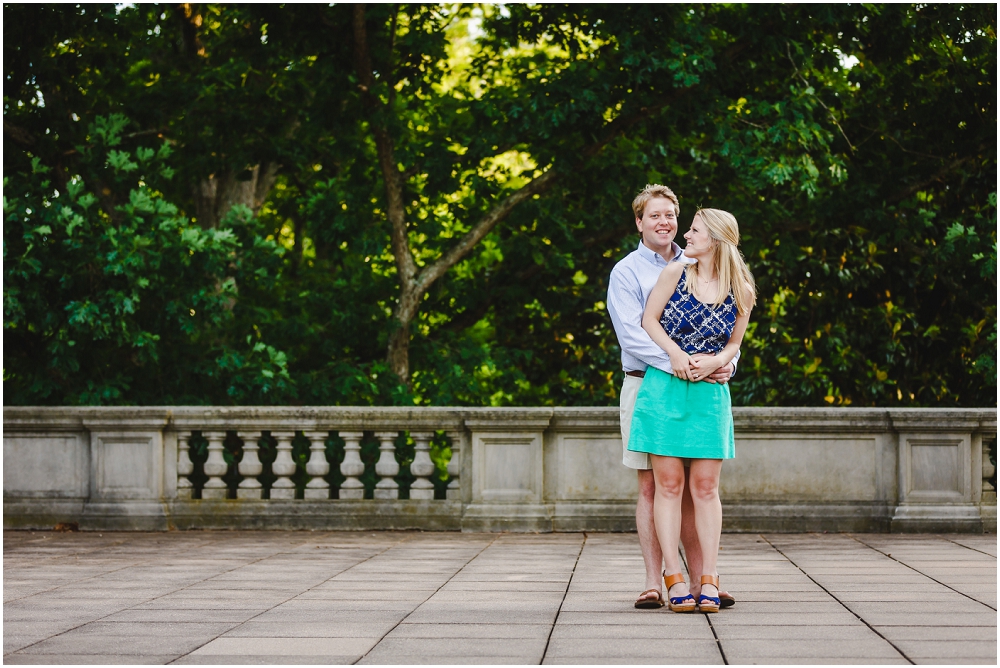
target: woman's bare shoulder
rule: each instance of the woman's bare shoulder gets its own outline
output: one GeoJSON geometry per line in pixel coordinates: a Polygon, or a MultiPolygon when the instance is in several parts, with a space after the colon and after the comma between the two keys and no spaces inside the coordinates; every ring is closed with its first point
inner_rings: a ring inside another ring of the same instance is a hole
{"type": "Polygon", "coordinates": [[[665,267],[661,272],[658,280],[665,281],[669,280],[674,281],[678,281],[685,268],[684,264],[680,262],[672,262],[665,267]]]}

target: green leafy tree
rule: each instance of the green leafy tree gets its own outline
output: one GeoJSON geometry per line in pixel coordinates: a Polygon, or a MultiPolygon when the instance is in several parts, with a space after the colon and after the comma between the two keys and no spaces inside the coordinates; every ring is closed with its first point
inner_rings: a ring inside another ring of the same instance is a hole
{"type": "Polygon", "coordinates": [[[284,353],[249,335],[243,342],[231,341],[232,308],[240,286],[268,280],[284,249],[253,235],[248,213],[235,208],[227,224],[207,230],[191,223],[160,192],[158,185],[170,180],[174,171],[166,164],[171,152],[169,146],[125,148],[121,136],[128,120],[115,116],[98,118],[90,129],[91,144],[79,147],[83,165],[91,168],[92,178],[118,193],[123,203],[106,213],[79,174],[67,178],[62,190],[54,187],[50,169],[34,157],[31,172],[4,179],[4,333],[7,344],[3,377],[11,403],[52,400],[70,404],[113,404],[132,401],[179,403],[285,400],[294,395],[284,353]]]}
{"type": "MultiPolygon", "coordinates": [[[[25,230],[51,228],[51,207],[67,206],[71,186],[95,198],[87,213],[90,258],[110,253],[101,229],[130,229],[133,190],[178,207],[174,217],[210,236],[218,262],[170,276],[139,275],[162,270],[140,252],[132,282],[145,278],[180,300],[172,321],[146,292],[133,329],[156,337],[142,374],[126,374],[104,401],[135,403],[603,404],[616,402],[619,352],[603,306],[609,269],[637,243],[628,203],[643,183],[665,182],[682,196],[682,232],[699,204],[729,209],[740,219],[746,255],[761,288],[733,397],[748,404],[993,405],[996,379],[995,234],[995,12],[977,5],[662,5],[658,6],[532,5],[185,5],[6,5],[4,11],[5,303],[15,304],[25,286],[23,262],[25,230]],[[122,144],[110,147],[99,132],[117,113],[133,121],[114,130],[122,144]],[[143,147],[174,172],[157,177],[136,152],[143,147]],[[194,285],[220,306],[192,310],[194,285]]],[[[44,358],[49,339],[11,336],[60,319],[67,302],[97,299],[76,280],[77,292],[34,301],[32,314],[5,313],[8,402],[98,402],[82,389],[96,374],[44,358]]],[[[47,251],[40,272],[76,276],[85,260],[47,251]]],[[[174,248],[145,229],[134,229],[157,250],[174,248]]],[[[101,313],[114,313],[114,302],[105,295],[101,313]]]]}

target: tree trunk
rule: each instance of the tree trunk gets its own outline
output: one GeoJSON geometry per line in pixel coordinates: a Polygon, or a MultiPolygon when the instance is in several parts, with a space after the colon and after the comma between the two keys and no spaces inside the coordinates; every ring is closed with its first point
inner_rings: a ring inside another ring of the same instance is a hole
{"type": "Polygon", "coordinates": [[[410,386],[409,365],[409,356],[410,330],[409,323],[402,323],[397,320],[395,324],[397,325],[390,334],[388,343],[387,356],[387,362],[392,372],[406,385],[410,386]]]}
{"type": "Polygon", "coordinates": [[[275,181],[279,165],[269,162],[255,165],[239,175],[230,170],[217,174],[213,174],[196,185],[194,195],[197,222],[206,229],[215,227],[229,212],[234,205],[244,205],[257,215],[275,181]],[[249,178],[237,178],[248,174],[249,178]]]}

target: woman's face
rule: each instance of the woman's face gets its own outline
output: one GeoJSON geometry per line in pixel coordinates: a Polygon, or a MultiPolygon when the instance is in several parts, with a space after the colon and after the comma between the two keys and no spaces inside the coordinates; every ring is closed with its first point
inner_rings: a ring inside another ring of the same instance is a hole
{"type": "Polygon", "coordinates": [[[710,257],[714,253],[715,243],[711,237],[706,226],[699,215],[696,215],[693,220],[690,229],[684,236],[686,242],[686,246],[684,252],[686,256],[695,259],[704,259],[710,257]]]}

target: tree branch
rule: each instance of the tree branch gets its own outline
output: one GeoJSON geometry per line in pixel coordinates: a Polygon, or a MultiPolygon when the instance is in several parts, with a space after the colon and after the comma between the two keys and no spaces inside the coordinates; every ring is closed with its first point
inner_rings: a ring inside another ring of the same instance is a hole
{"type": "MultiPolygon", "coordinates": [[[[822,100],[817,94],[815,97],[818,102],[827,112],[831,120],[836,126],[847,143],[852,153],[855,152],[855,148],[847,136],[845,132],[836,118],[833,112],[822,100]]],[[[786,50],[787,56],[794,69],[794,75],[800,79],[807,88],[812,87],[800,72],[791,54],[790,47],[790,43],[786,41],[786,50]]]]}
{"type": "Polygon", "coordinates": [[[506,197],[492,208],[460,239],[458,243],[447,251],[435,262],[423,268],[417,278],[417,284],[421,290],[425,290],[473,249],[477,243],[508,215],[513,208],[522,201],[551,187],[557,181],[557,172],[551,168],[543,174],[535,178],[527,184],[506,197]]]}
{"type": "Polygon", "coordinates": [[[620,116],[604,127],[600,138],[582,151],[581,155],[584,159],[589,158],[601,151],[605,146],[630,128],[661,110],[669,106],[685,96],[693,87],[684,87],[686,88],[675,89],[669,94],[653,105],[640,108],[636,113],[625,116],[620,116]]]}
{"type": "Polygon", "coordinates": [[[944,167],[931,177],[923,181],[903,189],[892,195],[886,199],[886,203],[897,203],[932,184],[942,179],[950,173],[965,163],[973,159],[973,156],[967,156],[956,160],[944,167]]]}
{"type": "MultiPolygon", "coordinates": [[[[424,267],[416,277],[416,287],[423,293],[437,280],[469,253],[494,227],[508,216],[515,206],[527,199],[548,190],[556,183],[561,174],[551,166],[545,173],[533,179],[524,186],[506,197],[492,208],[460,239],[458,243],[447,251],[436,261],[424,267]]],[[[689,88],[677,89],[654,105],[643,107],[634,114],[619,117],[607,125],[599,138],[581,152],[580,164],[597,153],[617,137],[633,126],[680,99],[691,89],[689,88]]]]}
{"type": "Polygon", "coordinates": [[[5,118],[3,120],[3,134],[16,143],[26,147],[33,147],[36,141],[29,131],[13,124],[5,118]]]}

